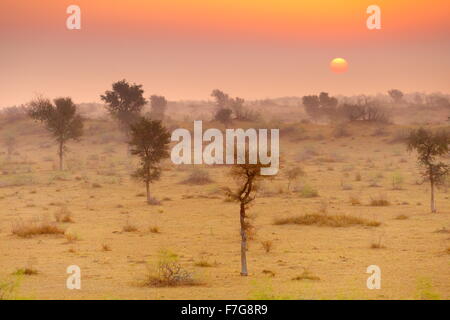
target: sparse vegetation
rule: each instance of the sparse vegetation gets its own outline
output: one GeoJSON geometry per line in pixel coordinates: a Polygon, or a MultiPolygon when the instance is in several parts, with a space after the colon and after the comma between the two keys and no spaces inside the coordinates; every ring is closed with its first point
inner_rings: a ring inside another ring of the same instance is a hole
{"type": "Polygon", "coordinates": [[[376,227],[380,225],[380,222],[352,216],[346,215],[333,215],[311,214],[307,214],[299,216],[285,218],[281,218],[275,219],[274,225],[279,225],[291,224],[304,225],[315,225],[323,227],[348,227],[358,225],[370,227],[376,227]]]}

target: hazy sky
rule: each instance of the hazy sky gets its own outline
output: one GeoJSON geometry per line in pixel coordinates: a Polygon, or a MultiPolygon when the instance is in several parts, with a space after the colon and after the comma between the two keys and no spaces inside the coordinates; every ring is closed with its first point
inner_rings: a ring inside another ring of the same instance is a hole
{"type": "Polygon", "coordinates": [[[146,95],[163,94],[170,100],[183,99],[208,99],[212,89],[219,88],[235,96],[240,96],[248,99],[300,95],[325,91],[335,94],[348,94],[384,92],[393,87],[406,91],[450,92],[450,0],[444,0],[232,0],[0,0],[0,107],[27,102],[39,93],[49,97],[70,96],[77,102],[100,102],[99,95],[109,88],[113,82],[123,78],[144,85],[146,95]],[[367,6],[378,4],[382,11],[382,30],[371,31],[366,28],[367,6]],[[66,9],[71,3],[81,7],[81,30],[66,30],[66,9]],[[333,74],[329,68],[329,61],[336,57],[343,57],[349,62],[349,71],[344,74],[333,74]]]}

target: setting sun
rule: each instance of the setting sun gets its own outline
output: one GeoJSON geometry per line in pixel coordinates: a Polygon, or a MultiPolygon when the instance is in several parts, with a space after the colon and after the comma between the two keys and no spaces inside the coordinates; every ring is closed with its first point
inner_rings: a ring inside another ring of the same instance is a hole
{"type": "Polygon", "coordinates": [[[332,60],[330,64],[330,69],[335,73],[345,73],[348,69],[348,64],[346,60],[342,58],[336,58],[332,60]]]}

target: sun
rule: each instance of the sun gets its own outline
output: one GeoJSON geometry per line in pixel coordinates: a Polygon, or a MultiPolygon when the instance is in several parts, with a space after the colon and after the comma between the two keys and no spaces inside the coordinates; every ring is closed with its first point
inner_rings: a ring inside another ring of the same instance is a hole
{"type": "Polygon", "coordinates": [[[330,68],[332,72],[337,73],[345,73],[348,69],[348,64],[346,60],[342,58],[334,58],[330,63],[330,68]]]}

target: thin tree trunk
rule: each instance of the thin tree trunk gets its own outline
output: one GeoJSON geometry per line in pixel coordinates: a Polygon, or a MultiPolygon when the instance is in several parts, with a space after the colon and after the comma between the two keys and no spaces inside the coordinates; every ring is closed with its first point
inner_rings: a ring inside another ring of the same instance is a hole
{"type": "Polygon", "coordinates": [[[151,197],[149,185],[150,185],[149,181],[147,179],[146,184],[146,189],[147,201],[150,205],[151,201],[151,197]]]}
{"type": "Polygon", "coordinates": [[[247,247],[247,240],[245,222],[245,208],[244,204],[241,203],[240,210],[240,221],[241,231],[240,229],[241,235],[241,276],[248,276],[247,265],[246,253],[247,247]]]}
{"type": "Polygon", "coordinates": [[[63,143],[62,140],[59,144],[59,168],[61,172],[63,169],[63,143]]]}
{"type": "Polygon", "coordinates": [[[432,213],[436,213],[436,209],[435,200],[434,180],[432,179],[430,179],[431,183],[430,181],[431,189],[431,211],[432,213]]]}

